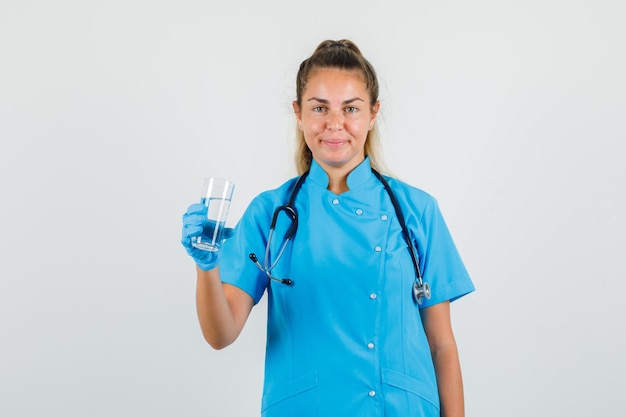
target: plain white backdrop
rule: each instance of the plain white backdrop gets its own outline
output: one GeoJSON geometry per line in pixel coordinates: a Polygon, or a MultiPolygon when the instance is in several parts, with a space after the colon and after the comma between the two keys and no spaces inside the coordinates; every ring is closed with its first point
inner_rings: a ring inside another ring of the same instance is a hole
{"type": "Polygon", "coordinates": [[[162,1],[21,1],[1,0],[0,9],[0,415],[15,417],[54,416],[254,416],[259,414],[265,338],[265,302],[256,307],[240,339],[224,351],[214,351],[203,341],[195,314],[195,271],[180,242],[180,214],[197,199],[203,176],[216,175],[232,179],[237,185],[229,219],[236,222],[253,196],[294,176],[291,104],[297,67],[323,39],[347,38],[355,41],[380,74],[384,154],[393,174],[436,196],[478,291],[453,304],[453,318],[464,371],[467,417],[624,415],[625,325],[626,174],[625,170],[626,108],[625,3],[619,0],[442,1],[266,2],[162,1]]]}

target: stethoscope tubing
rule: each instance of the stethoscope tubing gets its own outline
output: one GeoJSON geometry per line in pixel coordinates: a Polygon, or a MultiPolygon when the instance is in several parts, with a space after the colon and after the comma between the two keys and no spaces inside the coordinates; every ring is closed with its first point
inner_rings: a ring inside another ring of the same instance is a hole
{"type": "MultiPolygon", "coordinates": [[[[271,272],[276,266],[281,258],[288,244],[295,236],[298,225],[298,216],[297,211],[294,205],[295,199],[304,181],[310,172],[308,170],[300,176],[296,182],[286,205],[280,206],[275,210],[271,221],[269,234],[265,250],[264,263],[262,266],[254,253],[249,254],[250,259],[267,275],[269,279],[291,286],[295,282],[288,278],[278,278],[273,276],[271,272]],[[278,216],[281,212],[285,212],[290,218],[292,222],[286,234],[277,256],[273,263],[270,263],[270,246],[277,222],[278,216]]],[[[372,172],[382,184],[390,198],[393,207],[401,228],[403,237],[405,241],[414,267],[415,275],[412,291],[413,297],[416,303],[421,305],[424,298],[431,299],[431,293],[429,285],[423,281],[415,246],[412,241],[402,212],[399,204],[390,186],[384,177],[372,167],[372,172]]]]}
{"type": "Polygon", "coordinates": [[[395,212],[401,227],[403,236],[410,254],[419,286],[423,285],[422,275],[419,266],[419,258],[416,253],[415,246],[412,242],[410,236],[404,217],[394,193],[388,183],[380,173],[372,169],[373,174],[378,178],[385,188],[391,200],[395,212]]]}

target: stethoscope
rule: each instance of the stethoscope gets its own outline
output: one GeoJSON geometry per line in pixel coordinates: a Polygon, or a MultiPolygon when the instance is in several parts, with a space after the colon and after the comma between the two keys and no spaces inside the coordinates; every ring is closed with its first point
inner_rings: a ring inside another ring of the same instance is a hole
{"type": "MultiPolygon", "coordinates": [[[[271,280],[276,281],[288,286],[294,285],[294,281],[288,278],[278,278],[272,275],[271,271],[275,268],[282,256],[290,240],[294,238],[298,225],[298,215],[294,203],[297,195],[304,181],[310,172],[307,171],[299,177],[293,189],[286,205],[280,206],[274,211],[271,224],[265,251],[264,263],[262,266],[255,254],[251,253],[249,257],[267,276],[271,280]],[[278,218],[281,213],[286,214],[291,223],[285,234],[284,239],[277,256],[273,263],[270,262],[270,246],[278,218]]],[[[424,299],[431,299],[431,293],[429,284],[423,281],[416,248],[411,239],[401,210],[398,202],[391,188],[388,183],[382,175],[372,168],[373,173],[383,185],[390,198],[402,230],[402,233],[407,245],[415,271],[415,279],[412,288],[412,293],[414,301],[420,306],[424,299]]]]}

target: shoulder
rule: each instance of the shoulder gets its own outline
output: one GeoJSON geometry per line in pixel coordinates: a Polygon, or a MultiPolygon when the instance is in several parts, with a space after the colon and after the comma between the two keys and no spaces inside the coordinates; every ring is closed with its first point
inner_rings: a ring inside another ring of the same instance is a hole
{"type": "Polygon", "coordinates": [[[256,195],[247,206],[243,214],[239,220],[235,229],[235,236],[242,236],[241,239],[250,239],[254,236],[258,235],[256,231],[264,230],[268,228],[276,208],[286,204],[290,191],[293,187],[293,183],[298,179],[293,177],[276,188],[264,191],[256,195]]]}
{"type": "Polygon", "coordinates": [[[248,211],[259,212],[271,212],[278,206],[286,204],[292,189],[299,177],[295,177],[286,181],[279,186],[273,189],[263,191],[253,198],[248,208],[248,211]]]}
{"type": "Polygon", "coordinates": [[[385,177],[400,204],[409,206],[414,209],[420,208],[420,211],[430,208],[437,207],[437,199],[427,191],[407,183],[399,179],[385,175],[385,177]]]}
{"type": "Polygon", "coordinates": [[[274,189],[266,190],[258,194],[253,200],[263,201],[267,201],[284,200],[285,202],[299,177],[295,177],[286,181],[282,184],[274,189]]]}

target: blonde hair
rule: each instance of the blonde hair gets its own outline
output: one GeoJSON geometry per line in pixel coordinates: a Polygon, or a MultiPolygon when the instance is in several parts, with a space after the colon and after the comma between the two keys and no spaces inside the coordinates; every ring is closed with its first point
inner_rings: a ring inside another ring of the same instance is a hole
{"type": "MultiPolygon", "coordinates": [[[[296,103],[301,107],[302,96],[312,71],[321,68],[337,68],[350,71],[359,71],[363,75],[372,108],[378,102],[379,84],[374,68],[361,53],[358,47],[351,41],[344,39],[339,41],[327,40],[321,42],[314,51],[312,55],[301,63],[296,80],[296,103]]],[[[373,127],[368,133],[365,144],[365,155],[369,157],[372,168],[380,171],[384,169],[379,133],[376,122],[373,127]]],[[[303,132],[296,128],[296,142],[295,163],[299,175],[309,170],[312,162],[312,154],[305,141],[303,132]]]]}

